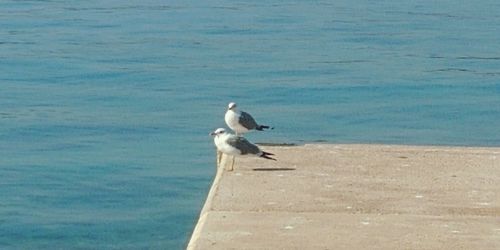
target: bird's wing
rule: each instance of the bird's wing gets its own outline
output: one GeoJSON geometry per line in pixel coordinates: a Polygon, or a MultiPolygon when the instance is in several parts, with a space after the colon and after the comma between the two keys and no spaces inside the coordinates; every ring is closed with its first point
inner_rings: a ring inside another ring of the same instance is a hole
{"type": "Polygon", "coordinates": [[[251,154],[258,154],[261,152],[259,148],[255,145],[249,142],[249,141],[242,137],[236,136],[227,139],[227,143],[233,147],[237,148],[241,153],[242,155],[251,154]]]}
{"type": "Polygon", "coordinates": [[[239,123],[244,127],[250,130],[253,129],[257,128],[258,125],[254,119],[251,115],[245,112],[241,112],[239,119],[239,123]]]}

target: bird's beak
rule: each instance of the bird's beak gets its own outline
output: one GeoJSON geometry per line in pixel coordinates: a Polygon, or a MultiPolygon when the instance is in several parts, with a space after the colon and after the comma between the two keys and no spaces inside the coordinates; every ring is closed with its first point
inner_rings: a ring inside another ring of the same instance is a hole
{"type": "Polygon", "coordinates": [[[215,136],[217,134],[213,132],[212,132],[208,134],[211,136],[215,136]]]}

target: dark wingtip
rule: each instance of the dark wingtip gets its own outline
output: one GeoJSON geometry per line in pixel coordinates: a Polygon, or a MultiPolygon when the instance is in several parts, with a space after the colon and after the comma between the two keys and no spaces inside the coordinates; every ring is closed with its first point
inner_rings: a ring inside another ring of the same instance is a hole
{"type": "Polygon", "coordinates": [[[256,128],[256,130],[263,131],[263,129],[271,129],[271,130],[275,128],[273,127],[272,127],[265,125],[258,125],[256,128]]]}
{"type": "Polygon", "coordinates": [[[271,160],[278,161],[274,158],[270,157],[270,155],[274,155],[273,153],[265,152],[263,151],[261,156],[260,157],[271,160]]]}

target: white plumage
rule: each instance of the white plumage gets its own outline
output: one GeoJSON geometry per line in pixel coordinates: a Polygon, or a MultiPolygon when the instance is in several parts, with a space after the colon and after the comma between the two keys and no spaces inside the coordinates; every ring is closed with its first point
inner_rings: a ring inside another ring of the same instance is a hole
{"type": "MultiPolygon", "coordinates": [[[[274,154],[266,152],[259,149],[256,145],[251,143],[243,137],[228,133],[223,128],[219,128],[210,134],[214,137],[214,143],[218,151],[227,155],[233,156],[230,170],[233,170],[234,164],[234,156],[254,156],[272,160],[277,160],[269,156],[274,154]]],[[[220,162],[220,155],[218,155],[218,162],[220,162]]]]}
{"type": "Polygon", "coordinates": [[[255,120],[250,114],[243,111],[237,110],[237,106],[235,102],[228,103],[228,109],[225,114],[225,121],[229,128],[231,128],[237,135],[241,135],[248,132],[252,130],[257,130],[262,131],[271,127],[264,125],[259,125],[255,120]]]}

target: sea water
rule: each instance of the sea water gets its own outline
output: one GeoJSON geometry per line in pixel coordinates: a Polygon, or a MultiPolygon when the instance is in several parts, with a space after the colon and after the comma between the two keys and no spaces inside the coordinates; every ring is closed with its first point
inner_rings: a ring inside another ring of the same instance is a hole
{"type": "Polygon", "coordinates": [[[218,127],[224,127],[223,116],[228,102],[235,101],[261,123],[276,127],[271,131],[248,134],[248,139],[255,142],[291,143],[369,143],[480,146],[500,146],[500,2],[494,0],[468,1],[222,1],[99,0],[81,1],[31,1],[1,0],[0,5],[0,249],[183,249],[187,243],[215,172],[215,150],[208,133],[218,127]]]}

